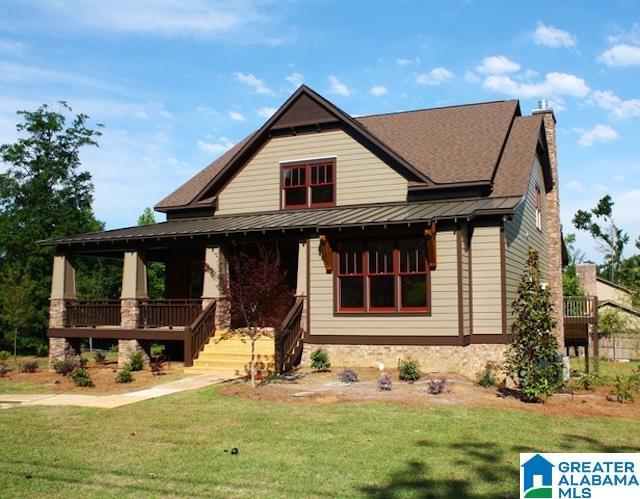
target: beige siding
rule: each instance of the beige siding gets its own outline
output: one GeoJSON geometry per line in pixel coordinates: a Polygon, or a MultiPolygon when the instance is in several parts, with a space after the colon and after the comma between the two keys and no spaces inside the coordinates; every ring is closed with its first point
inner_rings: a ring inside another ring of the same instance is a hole
{"type": "Polygon", "coordinates": [[[461,232],[461,277],[462,293],[463,315],[463,330],[465,335],[470,333],[470,309],[469,305],[470,299],[470,291],[469,287],[470,281],[469,277],[470,253],[470,246],[468,236],[468,230],[466,226],[464,226],[461,232]]]}
{"type": "Polygon", "coordinates": [[[505,221],[505,246],[507,321],[509,328],[512,322],[511,305],[516,297],[517,286],[524,270],[529,248],[532,247],[538,250],[543,281],[547,281],[548,257],[548,244],[546,226],[547,215],[546,210],[546,197],[542,195],[542,230],[538,229],[535,222],[536,186],[544,193],[544,180],[541,167],[537,157],[535,158],[526,199],[519,207],[511,220],[505,221]]]}
{"type": "Polygon", "coordinates": [[[632,306],[632,297],[630,293],[619,289],[604,282],[597,280],[596,283],[596,295],[599,301],[604,301],[608,300],[614,302],[628,306],[632,306]]]}
{"type": "Polygon", "coordinates": [[[310,239],[310,323],[311,343],[313,343],[313,335],[331,335],[432,336],[455,336],[459,334],[458,323],[456,234],[452,231],[444,231],[437,234],[437,248],[438,268],[432,272],[431,283],[432,313],[431,317],[387,316],[338,316],[334,317],[333,274],[327,274],[318,252],[318,239],[310,239]]]}
{"type": "Polygon", "coordinates": [[[347,205],[384,202],[406,201],[408,181],[342,130],[326,132],[274,138],[266,143],[223,189],[218,196],[218,214],[226,214],[271,211],[280,209],[280,166],[278,162],[312,158],[336,157],[336,205],[347,205]]]}
{"type": "Polygon", "coordinates": [[[473,304],[473,334],[502,334],[502,307],[500,243],[501,232],[500,227],[493,226],[489,227],[474,227],[471,243],[473,304]]]}

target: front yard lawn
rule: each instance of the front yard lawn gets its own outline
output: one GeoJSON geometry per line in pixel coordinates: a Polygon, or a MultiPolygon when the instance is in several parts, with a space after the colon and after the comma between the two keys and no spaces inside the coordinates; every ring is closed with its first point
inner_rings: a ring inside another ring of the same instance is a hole
{"type": "Polygon", "coordinates": [[[512,409],[473,409],[461,407],[403,405],[386,403],[278,403],[221,395],[216,387],[173,395],[111,410],[64,407],[22,407],[0,411],[0,450],[0,493],[3,497],[36,496],[59,497],[100,496],[107,497],[176,496],[205,497],[365,496],[376,497],[513,497],[517,495],[519,452],[544,451],[586,452],[640,452],[640,435],[637,420],[571,418],[539,415],[512,409]],[[238,455],[230,454],[233,447],[240,449],[238,455]]]}

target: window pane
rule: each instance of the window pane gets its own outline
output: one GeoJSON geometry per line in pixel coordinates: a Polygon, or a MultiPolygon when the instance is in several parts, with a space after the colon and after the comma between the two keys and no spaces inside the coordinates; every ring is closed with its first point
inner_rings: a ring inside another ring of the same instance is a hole
{"type": "Polygon", "coordinates": [[[363,244],[356,242],[341,243],[340,250],[340,274],[360,274],[363,272],[362,263],[362,254],[363,244]]]}
{"type": "Polygon", "coordinates": [[[364,293],[363,291],[364,277],[340,277],[340,306],[342,309],[347,308],[355,308],[362,309],[364,306],[364,293]]]}
{"type": "Polygon", "coordinates": [[[293,170],[289,169],[285,169],[283,173],[284,177],[284,185],[287,186],[291,186],[292,184],[292,180],[293,170]]]}
{"type": "Polygon", "coordinates": [[[311,188],[311,204],[324,203],[333,203],[333,185],[324,185],[322,186],[316,186],[311,188]]]}
{"type": "Polygon", "coordinates": [[[300,168],[296,170],[299,172],[299,180],[298,185],[305,185],[306,183],[306,169],[304,168],[300,168]]]}
{"type": "Polygon", "coordinates": [[[311,169],[311,183],[314,184],[318,182],[318,168],[312,166],[311,169]]]}
{"type": "Polygon", "coordinates": [[[426,258],[424,241],[416,239],[417,240],[403,240],[399,241],[400,257],[400,273],[413,272],[426,272],[426,258]]]}
{"type": "Polygon", "coordinates": [[[331,183],[333,182],[333,166],[332,164],[328,164],[327,166],[326,164],[326,182],[331,183]]]}
{"type": "Polygon", "coordinates": [[[394,286],[395,280],[394,276],[384,276],[380,277],[370,277],[370,308],[394,308],[395,304],[395,299],[394,286]]]}
{"type": "Polygon", "coordinates": [[[426,293],[426,275],[414,275],[410,276],[401,276],[401,307],[419,307],[423,308],[427,306],[426,293]]]}
{"type": "Polygon", "coordinates": [[[306,205],[306,187],[298,187],[296,188],[288,188],[284,190],[285,202],[285,206],[306,205]]]}
{"type": "Polygon", "coordinates": [[[393,273],[393,243],[390,241],[375,241],[368,244],[369,262],[369,272],[373,274],[380,273],[393,273]]]}

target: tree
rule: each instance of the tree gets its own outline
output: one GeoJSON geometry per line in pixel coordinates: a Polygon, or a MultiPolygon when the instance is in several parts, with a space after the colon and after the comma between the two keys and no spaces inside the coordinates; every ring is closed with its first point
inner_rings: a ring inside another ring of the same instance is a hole
{"type": "Polygon", "coordinates": [[[18,335],[24,332],[32,323],[37,310],[34,298],[35,285],[25,273],[21,275],[16,272],[9,272],[4,278],[2,282],[2,287],[0,291],[0,299],[2,318],[3,321],[12,328],[12,337],[14,357],[14,361],[17,361],[18,335]]]}
{"type": "Polygon", "coordinates": [[[598,249],[604,254],[605,262],[604,266],[611,281],[615,282],[616,274],[622,258],[622,254],[625,246],[629,240],[629,236],[620,228],[616,224],[613,218],[613,208],[614,204],[610,195],[606,195],[597,203],[596,207],[592,209],[588,212],[583,210],[578,210],[574,216],[573,223],[577,229],[588,231],[596,241],[598,245],[598,249]],[[602,226],[596,221],[601,221],[602,226]]]}
{"type": "Polygon", "coordinates": [[[80,151],[87,146],[97,146],[96,139],[101,133],[88,127],[88,115],[77,114],[68,125],[64,113],[70,114],[72,110],[65,102],[60,102],[60,112],[54,112],[46,104],[33,111],[17,111],[22,120],[17,126],[20,137],[15,143],[0,145],[0,160],[8,167],[0,176],[0,270],[3,275],[17,275],[19,279],[35,283],[33,295],[36,311],[29,328],[36,337],[44,338],[47,324],[48,306],[48,296],[50,292],[53,249],[38,247],[36,242],[44,239],[60,237],[83,232],[100,231],[103,226],[94,216],[92,209],[93,187],[90,174],[81,170],[80,151]]]}
{"type": "Polygon", "coordinates": [[[584,252],[575,247],[576,238],[575,234],[567,234],[564,238],[565,247],[567,247],[568,263],[563,272],[563,294],[566,296],[583,296],[584,292],[576,273],[576,264],[584,262],[584,252]]]}
{"type": "Polygon", "coordinates": [[[267,328],[276,328],[280,326],[291,305],[293,296],[287,282],[287,274],[276,252],[268,246],[258,244],[254,253],[246,247],[242,248],[236,247],[229,253],[233,254],[229,259],[229,277],[223,276],[223,286],[228,289],[232,321],[238,321],[244,326],[238,331],[248,338],[251,344],[250,374],[252,387],[255,387],[255,345],[257,340],[262,337],[271,337],[272,333],[267,328]]]}
{"type": "Polygon", "coordinates": [[[538,255],[536,249],[530,248],[524,273],[517,287],[517,297],[511,306],[515,316],[512,326],[505,364],[506,374],[514,381],[521,391],[523,400],[530,402],[540,401],[557,389],[562,383],[562,368],[558,350],[558,342],[550,332],[555,326],[555,322],[549,289],[541,285],[538,255]]]}
{"type": "MultiPolygon", "coordinates": [[[[150,262],[147,267],[148,295],[150,299],[160,299],[164,297],[165,289],[165,264],[158,262],[150,262]]],[[[147,207],[139,217],[137,221],[138,225],[149,225],[157,223],[155,217],[151,208],[147,207]]]]}

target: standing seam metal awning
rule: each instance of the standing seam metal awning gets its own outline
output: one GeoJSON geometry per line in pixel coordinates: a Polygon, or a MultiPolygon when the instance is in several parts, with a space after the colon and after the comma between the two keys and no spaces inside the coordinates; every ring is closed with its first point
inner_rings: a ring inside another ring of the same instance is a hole
{"type": "Polygon", "coordinates": [[[299,229],[328,229],[378,225],[394,225],[412,223],[428,223],[434,221],[460,219],[470,220],[482,215],[510,215],[521,201],[523,197],[504,197],[499,198],[469,199],[465,200],[393,203],[296,210],[283,210],[274,212],[216,216],[184,219],[176,219],[154,224],[112,230],[41,241],[41,245],[49,246],[137,240],[200,236],[212,234],[224,234],[276,231],[299,229]]]}

